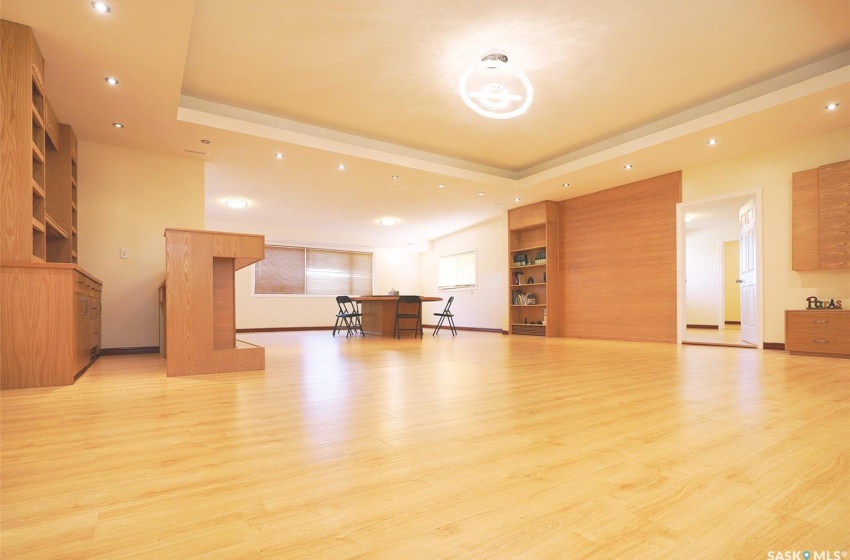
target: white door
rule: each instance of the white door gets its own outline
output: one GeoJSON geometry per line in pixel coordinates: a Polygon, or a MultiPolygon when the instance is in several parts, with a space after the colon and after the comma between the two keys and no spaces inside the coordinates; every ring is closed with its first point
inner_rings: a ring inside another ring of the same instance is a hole
{"type": "Polygon", "coordinates": [[[756,325],[757,306],[756,279],[756,230],[755,226],[756,220],[754,199],[750,199],[739,211],[740,237],[739,272],[740,296],[741,336],[742,340],[751,344],[757,344],[756,325]]]}

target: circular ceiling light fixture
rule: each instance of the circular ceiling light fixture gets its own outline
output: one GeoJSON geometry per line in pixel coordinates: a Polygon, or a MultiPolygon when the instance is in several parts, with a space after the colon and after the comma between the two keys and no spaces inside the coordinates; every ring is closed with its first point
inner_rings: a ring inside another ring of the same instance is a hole
{"type": "Polygon", "coordinates": [[[460,79],[460,94],[465,104],[478,114],[492,119],[510,119],[525,113],[533,100],[533,87],[527,76],[521,71],[508,63],[508,56],[503,52],[496,50],[484,55],[480,62],[474,63],[465,70],[460,79]]]}
{"type": "Polygon", "coordinates": [[[243,209],[248,206],[248,202],[243,199],[225,199],[225,205],[231,208],[238,209],[243,209]]]}

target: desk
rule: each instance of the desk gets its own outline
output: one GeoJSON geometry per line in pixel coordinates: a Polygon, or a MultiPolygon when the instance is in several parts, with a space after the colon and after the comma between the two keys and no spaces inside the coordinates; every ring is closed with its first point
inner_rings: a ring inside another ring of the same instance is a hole
{"type": "MultiPolygon", "coordinates": [[[[365,332],[379,334],[384,337],[392,337],[394,329],[396,308],[398,296],[357,296],[350,299],[361,304],[362,325],[365,332]]],[[[420,296],[423,302],[443,301],[441,297],[420,296]]],[[[415,305],[411,305],[409,310],[402,306],[401,312],[412,311],[415,305]]]]}

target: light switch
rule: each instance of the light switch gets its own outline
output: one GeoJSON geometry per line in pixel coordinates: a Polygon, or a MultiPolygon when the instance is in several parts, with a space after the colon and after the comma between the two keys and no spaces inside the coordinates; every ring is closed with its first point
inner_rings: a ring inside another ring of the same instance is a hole
{"type": "Polygon", "coordinates": [[[128,259],[129,257],[129,253],[127,248],[121,248],[120,251],[120,258],[123,259],[128,259]]]}

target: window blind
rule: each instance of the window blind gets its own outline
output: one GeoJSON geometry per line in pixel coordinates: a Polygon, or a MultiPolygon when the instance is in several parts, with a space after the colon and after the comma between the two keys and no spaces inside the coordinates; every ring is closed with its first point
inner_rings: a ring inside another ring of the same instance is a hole
{"type": "Polygon", "coordinates": [[[254,270],[255,277],[254,293],[258,295],[275,294],[350,295],[363,295],[373,293],[372,253],[296,247],[286,247],[265,245],[265,259],[256,263],[254,270]]]}

